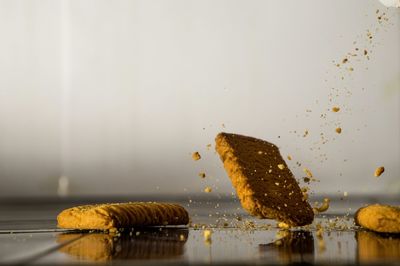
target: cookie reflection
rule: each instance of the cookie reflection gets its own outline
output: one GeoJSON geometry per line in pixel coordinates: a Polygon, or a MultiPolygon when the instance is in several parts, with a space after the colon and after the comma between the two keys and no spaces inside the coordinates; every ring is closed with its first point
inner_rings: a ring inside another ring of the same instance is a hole
{"type": "Polygon", "coordinates": [[[373,232],[365,231],[356,232],[357,247],[357,251],[358,257],[359,262],[371,262],[379,260],[393,260],[398,261],[400,258],[400,235],[378,234],[373,232]]]}
{"type": "Polygon", "coordinates": [[[274,256],[278,258],[282,263],[301,262],[312,262],[314,259],[314,240],[313,236],[311,232],[305,231],[299,230],[301,231],[281,231],[282,238],[271,243],[267,244],[263,244],[259,245],[259,250],[261,254],[268,258],[274,256]]]}
{"type": "MultiPolygon", "coordinates": [[[[132,259],[168,259],[180,257],[184,252],[184,247],[188,234],[188,229],[162,229],[161,231],[157,229],[151,230],[148,229],[124,233],[118,236],[104,233],[98,233],[82,234],[80,238],[61,248],[60,251],[74,257],[79,260],[98,261],[123,260],[132,259]]],[[[58,236],[58,243],[64,243],[77,237],[77,234],[62,234],[58,236]]]]}

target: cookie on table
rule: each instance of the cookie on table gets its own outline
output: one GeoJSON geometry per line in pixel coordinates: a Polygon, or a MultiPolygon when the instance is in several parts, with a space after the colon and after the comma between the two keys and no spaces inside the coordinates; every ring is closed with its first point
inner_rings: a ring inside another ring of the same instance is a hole
{"type": "Polygon", "coordinates": [[[167,203],[145,202],[131,202],[129,203],[115,203],[107,204],[87,205],[70,208],[63,211],[57,216],[58,227],[72,229],[97,229],[102,230],[118,228],[123,228],[139,226],[175,225],[185,225],[189,223],[189,216],[187,211],[181,206],[177,204],[167,203]]]}
{"type": "Polygon", "coordinates": [[[219,133],[216,138],[216,150],[220,156],[226,170],[239,197],[243,208],[251,214],[260,218],[274,219],[285,223],[291,226],[300,226],[311,224],[314,218],[314,214],[312,209],[303,194],[296,180],[280,154],[278,147],[269,142],[254,138],[236,134],[224,133],[219,133]]]}
{"type": "Polygon", "coordinates": [[[354,221],[355,219],[355,224],[367,229],[377,232],[382,233],[400,233],[400,207],[393,206],[387,205],[375,204],[360,208],[355,214],[354,221]]]}

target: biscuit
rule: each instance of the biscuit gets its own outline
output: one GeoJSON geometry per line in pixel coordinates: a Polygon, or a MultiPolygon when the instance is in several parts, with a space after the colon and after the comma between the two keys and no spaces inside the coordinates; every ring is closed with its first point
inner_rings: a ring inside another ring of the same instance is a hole
{"type": "Polygon", "coordinates": [[[103,230],[117,228],[123,228],[139,226],[175,225],[183,225],[188,224],[189,220],[188,212],[181,206],[177,204],[148,202],[133,202],[129,203],[118,203],[91,205],[79,206],[64,210],[57,216],[58,227],[62,228],[79,229],[98,229],[103,230]]]}
{"type": "Polygon", "coordinates": [[[274,219],[285,223],[291,226],[302,226],[312,223],[314,216],[313,210],[307,201],[303,196],[302,192],[292,173],[281,156],[278,147],[271,143],[255,138],[235,134],[221,133],[216,136],[216,149],[235,188],[243,208],[251,214],[260,218],[274,219]]]}
{"type": "Polygon", "coordinates": [[[355,214],[355,224],[367,229],[377,232],[382,233],[400,233],[400,208],[398,207],[387,205],[375,204],[360,208],[355,214]]]}

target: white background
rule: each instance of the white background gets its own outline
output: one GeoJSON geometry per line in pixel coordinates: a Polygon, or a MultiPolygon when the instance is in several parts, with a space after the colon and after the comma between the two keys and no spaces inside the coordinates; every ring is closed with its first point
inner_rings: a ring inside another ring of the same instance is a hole
{"type": "Polygon", "coordinates": [[[400,187],[400,102],[400,10],[387,10],[377,1],[368,0],[216,1],[169,0],[123,1],[66,1],[1,0],[0,5],[0,191],[1,197],[57,195],[59,176],[68,176],[70,195],[87,195],[198,194],[208,185],[214,188],[213,193],[230,194],[232,188],[217,156],[206,148],[219,131],[235,132],[262,138],[281,146],[283,156],[289,154],[294,158],[289,164],[297,177],[301,177],[303,166],[309,167],[320,181],[312,186],[315,193],[400,193],[400,187]],[[339,62],[356,48],[368,50],[369,60],[360,53],[343,68],[336,67],[333,60],[339,62]],[[373,177],[374,168],[383,164],[387,171],[379,178],[373,177]],[[380,24],[375,13],[378,7],[390,20],[380,24]],[[189,154],[198,150],[204,157],[195,163],[189,154]],[[312,144],[320,139],[320,132],[330,141],[325,144],[312,144]],[[339,94],[329,103],[331,88],[339,89],[339,94]],[[335,114],[329,111],[334,104],[343,109],[335,114]],[[201,170],[210,176],[203,180],[197,176],[201,170]],[[337,126],[344,128],[341,135],[334,133],[337,126]],[[372,31],[373,39],[369,42],[366,30],[372,31]],[[302,162],[302,167],[296,167],[295,161],[302,162]],[[328,157],[322,163],[320,154],[328,157]],[[302,136],[306,129],[309,136],[302,136]],[[355,71],[345,70],[351,66],[355,71]]]}

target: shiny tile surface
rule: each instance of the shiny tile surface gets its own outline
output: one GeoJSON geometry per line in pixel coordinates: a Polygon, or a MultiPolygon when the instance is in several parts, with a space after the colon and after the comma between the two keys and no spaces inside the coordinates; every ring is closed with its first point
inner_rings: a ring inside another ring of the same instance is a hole
{"type": "MultiPolygon", "coordinates": [[[[41,223],[40,217],[20,214],[17,219],[9,220],[0,218],[0,264],[13,263],[59,265],[80,264],[135,265],[144,264],[155,265],[170,264],[174,265],[183,264],[259,264],[266,265],[300,263],[322,265],[367,264],[392,264],[396,265],[400,263],[400,236],[377,234],[355,228],[352,224],[352,214],[361,203],[356,201],[346,202],[333,202],[329,213],[318,215],[314,225],[307,228],[296,228],[289,231],[277,228],[275,221],[254,219],[246,214],[235,201],[201,201],[181,202],[191,213],[193,227],[163,227],[127,229],[123,232],[116,234],[110,234],[102,232],[82,232],[72,231],[54,232],[56,224],[54,219],[46,219],[52,215],[55,216],[63,204],[55,204],[52,208],[48,208],[41,223]],[[324,232],[316,232],[316,222],[325,226],[324,232]],[[211,238],[205,239],[204,230],[211,230],[211,238]],[[22,233],[30,229],[30,233],[22,233]],[[333,228],[328,226],[334,224],[333,228]]],[[[6,217],[13,218],[9,212],[6,217]]],[[[18,212],[24,210],[21,206],[18,212]]]]}

